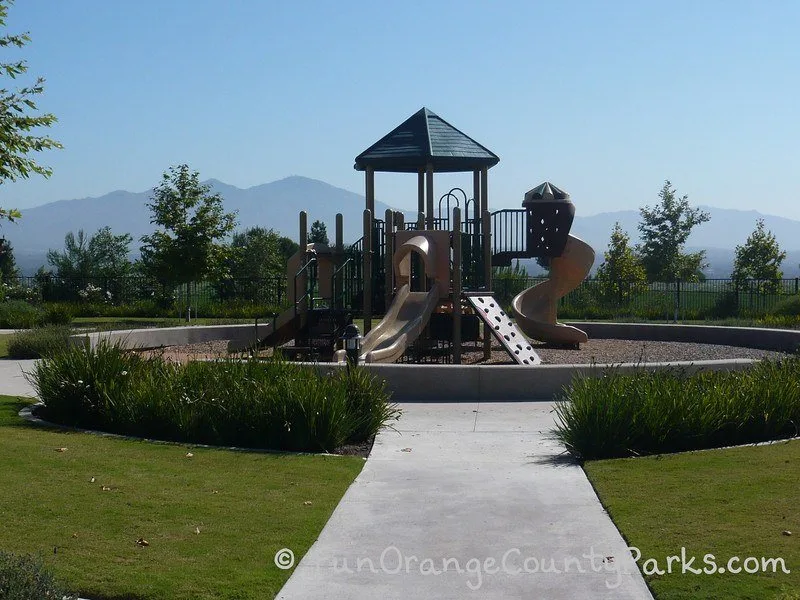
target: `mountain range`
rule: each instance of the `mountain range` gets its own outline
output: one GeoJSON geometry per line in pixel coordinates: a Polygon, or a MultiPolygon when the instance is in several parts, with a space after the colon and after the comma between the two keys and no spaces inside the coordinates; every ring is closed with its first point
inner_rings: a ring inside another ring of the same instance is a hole
{"type": "MultiPolygon", "coordinates": [[[[90,234],[107,225],[116,233],[130,233],[134,240],[132,251],[138,250],[138,239],[153,230],[147,205],[152,191],[132,192],[118,190],[99,197],[59,201],[24,210],[22,219],[15,223],[4,223],[3,234],[12,243],[18,265],[24,274],[31,274],[46,261],[45,255],[49,248],[62,249],[65,233],[82,229],[90,234]]],[[[239,229],[255,226],[270,227],[293,239],[298,238],[298,214],[301,209],[308,211],[309,225],[317,218],[327,224],[329,236],[333,240],[335,214],[340,211],[344,216],[344,239],[351,242],[361,236],[364,196],[332,186],[324,182],[299,176],[293,176],[273,182],[243,189],[213,179],[205,182],[223,197],[226,211],[238,211],[239,229]]],[[[706,207],[712,220],[695,228],[687,244],[689,249],[705,249],[710,267],[705,271],[709,277],[728,277],[732,266],[735,246],[743,243],[755,226],[757,220],[762,217],[788,255],[783,267],[786,278],[800,275],[800,221],[756,212],[706,207]]],[[[571,232],[590,243],[598,253],[597,266],[601,261],[614,223],[618,221],[636,243],[639,211],[627,210],[584,216],[577,201],[577,214],[571,232]]],[[[376,216],[382,217],[388,205],[376,200],[376,216]]],[[[518,207],[519,202],[491,205],[491,209],[518,207]]],[[[407,212],[406,219],[414,219],[412,213],[407,212]]],[[[530,260],[531,271],[537,269],[530,260]]]]}

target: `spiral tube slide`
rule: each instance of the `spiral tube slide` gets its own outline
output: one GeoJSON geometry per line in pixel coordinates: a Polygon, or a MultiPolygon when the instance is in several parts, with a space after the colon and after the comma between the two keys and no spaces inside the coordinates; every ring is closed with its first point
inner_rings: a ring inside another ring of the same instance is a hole
{"type": "Polygon", "coordinates": [[[557,322],[557,308],[558,300],[577,287],[588,274],[594,262],[595,256],[594,250],[587,243],[576,237],[569,235],[564,249],[561,255],[551,259],[549,279],[523,291],[512,300],[512,309],[517,325],[529,338],[556,345],[576,345],[587,342],[588,338],[585,332],[574,327],[557,322]]]}

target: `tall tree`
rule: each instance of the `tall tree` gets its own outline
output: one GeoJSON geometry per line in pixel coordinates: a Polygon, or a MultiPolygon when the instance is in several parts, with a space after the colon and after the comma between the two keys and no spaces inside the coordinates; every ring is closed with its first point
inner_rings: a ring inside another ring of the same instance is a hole
{"type": "Polygon", "coordinates": [[[19,276],[19,271],[16,265],[13,248],[10,242],[4,238],[0,238],[0,282],[9,284],[18,282],[19,276]]]}
{"type": "Polygon", "coordinates": [[[57,276],[64,279],[82,279],[119,278],[130,274],[131,264],[129,257],[129,248],[132,238],[129,234],[114,235],[109,227],[104,227],[88,238],[83,230],[78,231],[77,236],[72,232],[66,233],[63,251],[49,250],[47,254],[48,263],[54,268],[57,276]]]}
{"type": "Polygon", "coordinates": [[[320,243],[328,245],[330,244],[325,223],[319,220],[315,220],[312,224],[308,238],[309,243],[320,243]]]}
{"type": "Polygon", "coordinates": [[[253,227],[233,235],[230,254],[226,261],[226,277],[216,280],[213,285],[219,297],[226,299],[248,300],[254,302],[276,305],[280,303],[287,261],[281,252],[279,235],[273,230],[260,227],[253,227]]]}
{"type": "Polygon", "coordinates": [[[619,222],[616,222],[611,234],[608,247],[604,254],[604,261],[597,270],[596,278],[601,299],[606,303],[616,305],[627,305],[636,294],[640,293],[646,288],[647,280],[646,274],[640,258],[635,254],[633,249],[630,245],[629,235],[621,227],[619,222]]]}
{"type": "Polygon", "coordinates": [[[283,236],[281,236],[278,240],[279,251],[284,263],[288,262],[289,258],[296,253],[299,249],[299,244],[290,238],[283,236]]]}
{"type": "MultiPolygon", "coordinates": [[[[37,174],[47,177],[51,174],[51,169],[41,165],[28,155],[32,153],[55,148],[62,148],[61,144],[45,136],[35,134],[31,131],[50,126],[57,121],[53,114],[36,114],[37,109],[35,97],[44,92],[44,79],[39,77],[30,85],[11,90],[4,87],[0,91],[0,184],[37,174]]],[[[0,63],[0,73],[12,79],[27,73],[28,67],[26,61],[20,60],[15,62],[0,63]]],[[[12,47],[23,48],[30,40],[28,33],[0,35],[0,48],[12,47]]],[[[9,7],[14,0],[0,0],[0,27],[5,27],[9,7]]],[[[0,208],[0,220],[7,219],[12,221],[22,216],[17,209],[0,208]]]]}
{"type": "Polygon", "coordinates": [[[684,246],[694,227],[710,219],[709,213],[690,206],[686,195],[678,197],[670,181],[666,180],[659,194],[659,203],[653,207],[647,206],[640,208],[641,221],[638,226],[641,236],[641,245],[637,248],[649,281],[672,281],[677,278],[694,281],[702,277],[702,270],[705,266],[705,252],[685,253],[684,246]]]}
{"type": "Polygon", "coordinates": [[[286,262],[281,253],[279,243],[279,235],[273,230],[260,227],[254,227],[233,235],[231,245],[233,252],[229,262],[230,266],[229,270],[231,278],[248,278],[260,279],[284,276],[286,262]]]}
{"type": "Polygon", "coordinates": [[[198,281],[214,274],[222,268],[230,248],[223,243],[224,238],[232,232],[236,224],[236,213],[224,213],[222,196],[211,193],[210,186],[201,184],[197,172],[184,164],[169,168],[163,175],[161,183],[155,188],[148,207],[151,211],[151,222],[159,227],[153,234],[142,237],[141,258],[144,269],[150,274],[165,282],[180,284],[198,281]]]}
{"type": "Polygon", "coordinates": [[[781,249],[773,233],[766,229],[763,219],[759,219],[754,230],[748,237],[743,245],[737,245],[732,278],[738,290],[747,287],[756,287],[760,291],[771,293],[778,291],[783,274],[780,266],[787,254],[781,249]],[[757,280],[752,283],[747,280],[757,280]]]}

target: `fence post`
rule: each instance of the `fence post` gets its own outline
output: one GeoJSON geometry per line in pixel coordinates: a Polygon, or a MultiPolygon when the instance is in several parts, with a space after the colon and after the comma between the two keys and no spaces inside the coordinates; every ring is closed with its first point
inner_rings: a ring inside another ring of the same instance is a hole
{"type": "Polygon", "coordinates": [[[678,323],[677,322],[679,317],[680,301],[680,285],[681,281],[679,277],[676,280],[676,292],[675,301],[674,318],[674,322],[678,323]]]}

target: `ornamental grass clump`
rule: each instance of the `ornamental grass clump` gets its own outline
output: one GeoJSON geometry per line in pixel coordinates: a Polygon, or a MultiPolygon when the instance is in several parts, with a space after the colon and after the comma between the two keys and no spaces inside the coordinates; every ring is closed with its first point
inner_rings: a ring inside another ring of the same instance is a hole
{"type": "Polygon", "coordinates": [[[163,440],[297,451],[332,451],[344,445],[364,442],[399,415],[399,410],[391,404],[383,383],[360,369],[321,376],[315,369],[277,359],[267,361],[230,359],[212,362],[197,361],[182,365],[129,352],[115,345],[101,343],[96,348],[76,347],[38,363],[29,377],[43,403],[42,417],[62,424],[163,440]]]}
{"type": "Polygon", "coordinates": [[[74,333],[69,327],[61,325],[50,325],[19,331],[13,334],[8,343],[8,354],[10,358],[19,359],[34,359],[49,356],[64,351],[70,344],[70,336],[74,333]]]}
{"type": "Polygon", "coordinates": [[[622,373],[613,367],[598,377],[579,376],[565,391],[564,400],[556,405],[556,426],[553,433],[572,455],[583,460],[676,452],[789,438],[800,434],[800,358],[791,357],[778,361],[763,361],[746,370],[690,373],[678,368],[662,371],[639,370],[633,373],[622,373]]]}
{"type": "Polygon", "coordinates": [[[45,568],[40,557],[36,557],[29,555],[17,555],[0,550],[0,597],[4,600],[41,600],[45,599],[74,600],[76,596],[67,594],[59,584],[55,581],[51,572],[45,568]]]}

